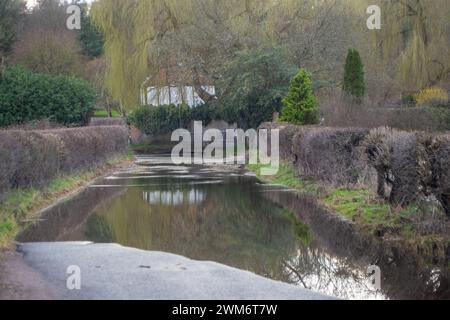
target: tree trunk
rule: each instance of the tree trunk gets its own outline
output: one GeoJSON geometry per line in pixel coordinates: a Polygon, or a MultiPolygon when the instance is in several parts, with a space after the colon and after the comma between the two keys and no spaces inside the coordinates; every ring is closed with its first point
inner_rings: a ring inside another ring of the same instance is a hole
{"type": "Polygon", "coordinates": [[[216,99],[216,96],[214,95],[209,94],[202,86],[203,85],[201,82],[199,73],[197,67],[194,67],[193,72],[193,85],[195,90],[201,99],[206,103],[208,103],[216,99]]]}
{"type": "Polygon", "coordinates": [[[4,56],[1,56],[0,67],[0,79],[3,78],[6,67],[5,58],[4,56]]]}

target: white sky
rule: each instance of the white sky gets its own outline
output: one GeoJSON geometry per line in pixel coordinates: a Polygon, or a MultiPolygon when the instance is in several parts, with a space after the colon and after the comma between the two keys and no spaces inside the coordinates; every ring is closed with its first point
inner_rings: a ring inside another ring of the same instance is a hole
{"type": "MultiPolygon", "coordinates": [[[[31,8],[36,4],[37,0],[26,0],[27,4],[27,7],[30,8],[31,8]]],[[[91,2],[94,0],[85,0],[85,2],[91,2]]]]}
{"type": "Polygon", "coordinates": [[[31,8],[35,5],[36,1],[37,0],[27,0],[27,4],[28,8],[31,8]]]}

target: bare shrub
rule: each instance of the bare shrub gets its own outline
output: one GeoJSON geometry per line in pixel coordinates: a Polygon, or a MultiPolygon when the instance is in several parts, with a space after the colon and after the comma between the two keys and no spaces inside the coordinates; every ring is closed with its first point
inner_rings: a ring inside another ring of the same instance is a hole
{"type": "Polygon", "coordinates": [[[432,142],[428,146],[428,150],[432,171],[431,188],[432,192],[440,202],[445,210],[446,214],[450,216],[450,134],[445,135],[441,135],[434,138],[432,142]]]}
{"type": "MultiPolygon", "coordinates": [[[[295,163],[295,157],[292,149],[293,145],[293,140],[295,135],[300,127],[294,125],[286,124],[267,123],[263,123],[260,127],[261,129],[265,129],[269,130],[274,129],[279,129],[279,142],[280,140],[279,150],[280,160],[290,163],[295,163]]],[[[270,150],[270,147],[267,149],[270,150]]]]}
{"type": "Polygon", "coordinates": [[[369,163],[377,170],[378,176],[378,195],[389,198],[390,202],[397,205],[407,205],[414,202],[425,199],[428,193],[428,187],[431,180],[431,165],[428,159],[428,155],[426,145],[430,137],[422,133],[399,131],[388,128],[373,129],[364,142],[369,163]],[[390,186],[390,192],[386,195],[386,186],[390,186]]]}
{"type": "Polygon", "coordinates": [[[447,120],[450,119],[450,110],[443,108],[430,108],[380,107],[372,104],[354,105],[348,105],[340,99],[330,101],[325,101],[321,106],[323,117],[323,125],[331,127],[353,127],[376,128],[386,126],[402,130],[412,131],[411,130],[432,132],[450,130],[450,125],[447,120]]]}
{"type": "Polygon", "coordinates": [[[48,119],[44,119],[42,120],[37,120],[28,122],[21,124],[13,125],[0,130],[25,130],[29,131],[36,130],[45,130],[63,128],[65,127],[60,124],[56,123],[48,119]]]}
{"type": "Polygon", "coordinates": [[[0,193],[12,188],[36,186],[41,186],[61,173],[68,173],[100,163],[110,157],[125,151],[128,144],[128,134],[125,126],[112,126],[108,127],[91,127],[34,131],[14,130],[0,130],[0,193]]]}
{"type": "Polygon", "coordinates": [[[113,126],[126,125],[125,120],[122,118],[94,118],[96,117],[90,119],[89,127],[90,126],[113,126]]]}
{"type": "Polygon", "coordinates": [[[328,128],[310,127],[308,128],[300,128],[293,140],[294,146],[294,151],[297,162],[298,170],[301,175],[329,182],[333,184],[348,184],[362,182],[365,173],[367,173],[366,166],[362,160],[361,143],[369,132],[367,129],[349,128],[328,128]]]}
{"type": "Polygon", "coordinates": [[[331,101],[326,101],[321,104],[321,108],[323,116],[323,125],[330,127],[355,127],[374,128],[387,125],[388,120],[386,113],[382,112],[375,114],[372,112],[376,109],[366,104],[360,105],[351,105],[347,103],[342,99],[337,98],[331,101]]]}
{"type": "MultiPolygon", "coordinates": [[[[363,184],[370,188],[377,186],[379,196],[385,198],[394,205],[405,206],[415,203],[426,203],[430,201],[435,206],[436,200],[440,202],[446,213],[450,216],[450,134],[433,135],[425,132],[411,132],[382,127],[370,130],[357,128],[327,128],[311,126],[294,126],[274,123],[261,126],[268,129],[280,128],[280,152],[283,160],[292,159],[300,175],[304,177],[320,180],[334,185],[363,184]]],[[[427,225],[424,217],[422,228],[427,229],[432,227],[436,229],[435,225],[427,225]]]]}

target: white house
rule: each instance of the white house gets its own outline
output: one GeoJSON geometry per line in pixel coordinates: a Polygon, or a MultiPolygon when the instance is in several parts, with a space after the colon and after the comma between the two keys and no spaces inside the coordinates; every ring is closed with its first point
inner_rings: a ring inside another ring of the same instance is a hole
{"type": "MultiPolygon", "coordinates": [[[[156,106],[174,104],[172,105],[177,105],[186,104],[192,108],[205,104],[205,103],[200,97],[193,86],[166,86],[162,87],[150,86],[143,90],[141,99],[143,105],[151,105],[156,106]]],[[[206,91],[209,94],[213,96],[216,94],[214,86],[202,86],[202,89],[206,91]]]]}

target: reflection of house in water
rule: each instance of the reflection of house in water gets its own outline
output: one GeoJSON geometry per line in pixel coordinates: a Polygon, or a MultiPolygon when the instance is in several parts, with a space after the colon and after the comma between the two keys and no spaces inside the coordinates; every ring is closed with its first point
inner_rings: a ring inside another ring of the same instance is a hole
{"type": "MultiPolygon", "coordinates": [[[[159,106],[162,105],[168,105],[170,104],[178,106],[178,105],[185,104],[192,108],[205,104],[205,101],[202,99],[193,86],[165,86],[161,87],[151,86],[145,89],[143,93],[142,99],[142,103],[145,105],[159,106]]],[[[205,85],[200,87],[202,90],[212,96],[215,96],[215,86],[207,86],[205,85]]]]}
{"type": "Polygon", "coordinates": [[[143,192],[143,199],[147,202],[152,205],[162,205],[175,206],[185,204],[198,204],[204,201],[206,197],[205,193],[203,191],[195,189],[191,189],[190,191],[155,191],[143,192]]]}

